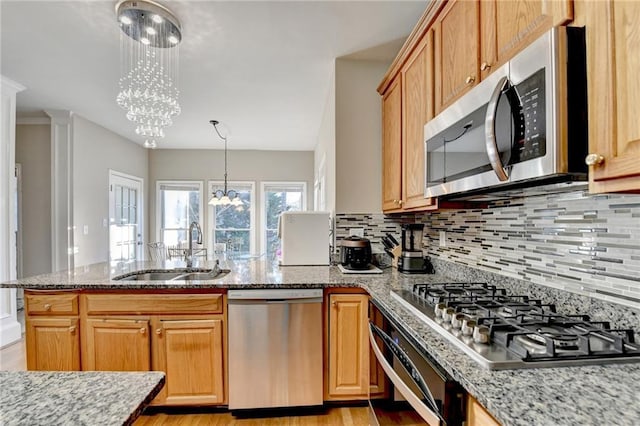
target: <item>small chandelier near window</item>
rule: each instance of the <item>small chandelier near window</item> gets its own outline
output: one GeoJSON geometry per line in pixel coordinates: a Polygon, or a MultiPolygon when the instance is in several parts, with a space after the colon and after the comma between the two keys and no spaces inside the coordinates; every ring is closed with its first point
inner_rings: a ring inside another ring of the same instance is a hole
{"type": "Polygon", "coordinates": [[[126,117],[136,124],[135,133],[145,138],[144,147],[156,148],[158,139],[165,137],[164,128],[172,125],[172,118],[182,112],[178,103],[178,91],[177,87],[179,43],[182,37],[180,24],[177,18],[166,8],[150,0],[126,0],[116,4],[116,12],[121,30],[120,37],[121,70],[120,89],[116,99],[119,106],[126,110],[126,117]]]}
{"type": "Polygon", "coordinates": [[[224,140],[224,189],[214,191],[208,204],[213,206],[222,205],[231,205],[236,207],[236,210],[240,211],[244,210],[243,203],[238,194],[235,190],[228,190],[227,179],[227,135],[223,136],[219,131],[217,127],[220,121],[214,120],[210,120],[210,121],[219,137],[224,140]]]}

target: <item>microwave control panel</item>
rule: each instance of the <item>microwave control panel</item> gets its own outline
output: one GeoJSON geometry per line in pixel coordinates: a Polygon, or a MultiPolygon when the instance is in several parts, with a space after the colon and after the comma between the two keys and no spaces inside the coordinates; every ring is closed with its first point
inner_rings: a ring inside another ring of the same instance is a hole
{"type": "Polygon", "coordinates": [[[513,153],[518,162],[522,162],[546,155],[546,122],[545,99],[545,69],[543,68],[525,80],[515,86],[516,91],[520,100],[520,110],[521,121],[519,125],[520,128],[514,141],[513,153]]]}

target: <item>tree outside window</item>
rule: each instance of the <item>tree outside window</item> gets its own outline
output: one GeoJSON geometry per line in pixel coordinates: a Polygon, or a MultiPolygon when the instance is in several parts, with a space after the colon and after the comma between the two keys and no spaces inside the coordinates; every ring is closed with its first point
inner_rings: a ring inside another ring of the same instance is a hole
{"type": "MultiPolygon", "coordinates": [[[[242,202],[242,206],[224,205],[213,206],[209,205],[210,213],[210,232],[209,239],[211,246],[215,250],[217,244],[224,244],[227,254],[231,256],[247,256],[253,253],[253,240],[252,236],[253,224],[253,184],[233,182],[228,182],[228,188],[236,191],[242,202]]],[[[209,195],[219,189],[224,189],[223,184],[215,182],[209,184],[209,195]]]]}
{"type": "Polygon", "coordinates": [[[273,183],[265,182],[263,185],[264,214],[263,223],[263,230],[262,234],[264,251],[268,259],[275,259],[279,253],[280,247],[280,242],[277,233],[279,217],[282,212],[289,211],[299,211],[306,210],[305,199],[306,201],[306,184],[303,182],[281,183],[273,183]]]}

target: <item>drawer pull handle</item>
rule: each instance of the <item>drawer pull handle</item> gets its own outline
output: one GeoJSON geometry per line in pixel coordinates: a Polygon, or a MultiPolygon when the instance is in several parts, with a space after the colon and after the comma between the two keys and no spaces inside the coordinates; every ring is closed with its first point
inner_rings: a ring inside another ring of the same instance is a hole
{"type": "Polygon", "coordinates": [[[475,80],[476,79],[472,76],[468,76],[465,81],[467,85],[468,84],[472,84],[475,80]]]}
{"type": "Polygon", "coordinates": [[[50,304],[45,304],[44,307],[45,311],[51,311],[52,307],[52,305],[50,304]]]}

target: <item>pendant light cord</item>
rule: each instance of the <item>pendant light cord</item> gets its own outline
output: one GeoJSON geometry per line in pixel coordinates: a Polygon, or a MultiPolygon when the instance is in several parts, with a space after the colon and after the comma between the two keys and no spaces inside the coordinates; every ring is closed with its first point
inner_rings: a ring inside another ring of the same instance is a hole
{"type": "Polygon", "coordinates": [[[220,123],[216,120],[210,120],[210,121],[219,137],[224,140],[224,167],[225,171],[224,176],[224,195],[227,195],[227,138],[222,136],[218,130],[216,125],[220,123]]]}

